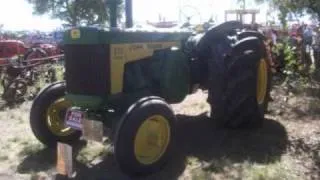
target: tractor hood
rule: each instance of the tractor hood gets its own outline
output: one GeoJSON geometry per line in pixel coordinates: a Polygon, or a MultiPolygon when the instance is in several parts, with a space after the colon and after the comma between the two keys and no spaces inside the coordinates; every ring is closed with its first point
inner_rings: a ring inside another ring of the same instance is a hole
{"type": "Polygon", "coordinates": [[[180,46],[182,41],[190,36],[190,33],[184,32],[155,32],[124,30],[125,31],[113,30],[115,31],[88,27],[80,27],[67,30],[64,35],[64,39],[63,43],[64,47],[65,57],[67,97],[78,104],[88,104],[84,97],[94,97],[95,101],[91,103],[90,107],[99,104],[103,98],[104,99],[111,95],[122,93],[123,87],[123,80],[125,65],[128,62],[134,61],[152,56],[153,52],[157,49],[161,49],[168,48],[172,46],[180,46]]]}

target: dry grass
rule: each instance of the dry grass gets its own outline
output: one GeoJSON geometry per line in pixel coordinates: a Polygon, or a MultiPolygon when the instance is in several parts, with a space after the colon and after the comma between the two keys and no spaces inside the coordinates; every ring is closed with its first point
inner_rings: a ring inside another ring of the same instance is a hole
{"type": "MultiPolygon", "coordinates": [[[[199,91],[192,95],[187,97],[184,102],[173,106],[178,118],[178,139],[176,153],[174,157],[166,167],[160,172],[144,179],[182,179],[180,180],[235,179],[262,180],[267,179],[286,179],[290,180],[301,179],[318,179],[320,174],[320,157],[319,153],[320,147],[320,123],[318,107],[320,99],[312,93],[304,93],[290,94],[280,86],[274,88],[273,95],[275,101],[270,104],[270,112],[267,116],[266,124],[262,129],[250,131],[235,130],[231,131],[213,128],[207,115],[210,109],[206,101],[206,93],[199,91]]],[[[12,109],[6,109],[0,112],[0,178],[13,179],[30,179],[39,175],[49,176],[55,171],[55,152],[45,148],[34,138],[29,125],[29,113],[31,102],[26,102],[12,109]]],[[[103,177],[109,177],[113,179],[128,179],[117,169],[113,156],[109,155],[105,145],[92,144],[78,150],[75,163],[79,175],[86,179],[97,179],[103,177]]]]}
{"type": "MultiPolygon", "coordinates": [[[[28,123],[28,114],[30,107],[30,101],[19,106],[18,108],[10,109],[9,108],[4,111],[0,111],[0,130],[1,134],[0,139],[0,153],[2,157],[0,161],[0,174],[5,173],[12,176],[16,176],[15,173],[19,165],[26,157],[38,152],[42,150],[43,146],[34,138],[28,123]]],[[[25,176],[19,176],[19,178],[24,178],[28,179],[29,175],[25,176]]]]}
{"type": "Polygon", "coordinates": [[[191,171],[191,178],[189,179],[196,180],[202,180],[215,179],[219,180],[228,179],[235,179],[258,180],[274,180],[285,179],[296,180],[300,179],[300,178],[293,174],[287,169],[288,167],[280,163],[269,165],[262,165],[252,164],[249,162],[245,162],[245,163],[238,165],[234,165],[227,168],[225,166],[225,172],[223,173],[216,173],[208,171],[205,171],[201,169],[198,169],[191,171]]]}

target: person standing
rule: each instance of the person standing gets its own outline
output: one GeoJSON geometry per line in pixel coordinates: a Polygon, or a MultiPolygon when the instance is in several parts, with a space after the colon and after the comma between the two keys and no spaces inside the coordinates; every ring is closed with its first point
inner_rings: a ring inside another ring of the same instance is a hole
{"type": "Polygon", "coordinates": [[[302,62],[304,66],[304,70],[308,72],[312,63],[311,56],[311,47],[313,35],[311,27],[307,26],[306,25],[302,33],[302,62]]]}
{"type": "Polygon", "coordinates": [[[273,44],[276,45],[277,43],[277,34],[276,30],[272,29],[271,32],[271,36],[273,44]]]}
{"type": "Polygon", "coordinates": [[[313,33],[313,38],[312,45],[314,61],[315,68],[318,69],[320,68],[320,28],[318,27],[316,27],[313,33]]]}

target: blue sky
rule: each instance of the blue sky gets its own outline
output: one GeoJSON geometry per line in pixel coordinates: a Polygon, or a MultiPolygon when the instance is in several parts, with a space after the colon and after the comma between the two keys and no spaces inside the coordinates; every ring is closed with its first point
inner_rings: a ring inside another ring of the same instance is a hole
{"type": "MultiPolygon", "coordinates": [[[[196,0],[162,0],[158,1],[152,0],[133,0],[133,10],[135,21],[141,22],[152,21],[157,21],[160,14],[168,20],[179,20],[179,3],[181,3],[182,7],[191,6],[196,9],[186,8],[182,11],[192,14],[200,12],[202,20],[207,20],[211,16],[216,16],[218,21],[224,21],[224,10],[233,8],[237,8],[236,0],[196,0]]],[[[25,1],[27,0],[0,0],[1,4],[0,9],[0,24],[3,24],[5,29],[16,30],[23,30],[21,29],[33,30],[33,29],[46,31],[51,30],[59,26],[61,22],[58,20],[53,20],[46,16],[36,16],[32,15],[32,6],[25,1]]],[[[251,2],[254,0],[247,0],[247,8],[259,8],[261,11],[257,18],[260,23],[266,20],[265,14],[267,9],[265,5],[257,6],[251,2]]],[[[200,17],[198,15],[194,20],[195,22],[199,21],[200,17]]]]}

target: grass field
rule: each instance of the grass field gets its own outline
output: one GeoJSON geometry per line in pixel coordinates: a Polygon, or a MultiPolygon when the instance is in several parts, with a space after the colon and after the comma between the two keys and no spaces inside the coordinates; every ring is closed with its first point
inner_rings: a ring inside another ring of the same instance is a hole
{"type": "MultiPolygon", "coordinates": [[[[272,94],[274,101],[270,103],[264,127],[257,130],[230,130],[218,129],[212,126],[207,115],[210,109],[206,101],[207,94],[201,91],[189,96],[180,104],[173,105],[178,118],[178,142],[174,157],[162,171],[144,179],[179,179],[183,180],[232,179],[250,179],[255,180],[272,179],[276,180],[281,179],[295,180],[306,179],[320,179],[320,173],[320,92],[318,84],[298,89],[280,85],[274,87],[272,94]]],[[[29,125],[29,113],[31,102],[29,101],[10,109],[6,108],[0,112],[0,179],[34,179],[38,176],[49,177],[55,172],[55,151],[47,149],[36,140],[31,132],[29,125]]],[[[119,171],[115,164],[114,158],[107,150],[107,144],[103,145],[85,146],[85,144],[78,144],[75,166],[80,179],[130,179],[119,171]]]]}

